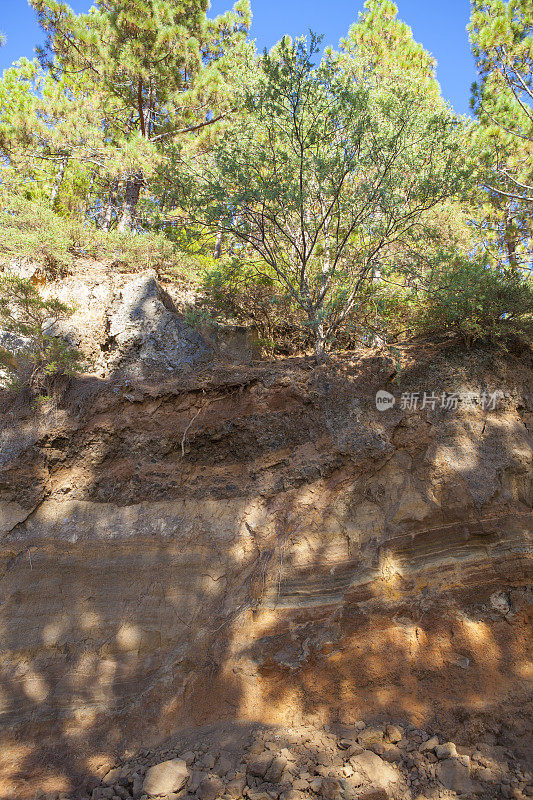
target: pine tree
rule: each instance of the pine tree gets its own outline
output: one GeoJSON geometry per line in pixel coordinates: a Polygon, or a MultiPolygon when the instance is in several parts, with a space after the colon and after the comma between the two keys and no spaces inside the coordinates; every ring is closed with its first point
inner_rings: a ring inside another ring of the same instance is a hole
{"type": "Polygon", "coordinates": [[[250,22],[248,0],[239,0],[232,11],[212,21],[207,19],[208,0],[185,0],[179,3],[168,0],[100,0],[88,14],[75,15],[65,4],[56,0],[32,0],[41,24],[48,33],[47,49],[40,52],[41,62],[57,75],[83,75],[107,96],[105,122],[108,134],[120,140],[133,163],[126,172],[123,207],[119,223],[119,231],[133,226],[141,189],[155,169],[164,146],[176,137],[212,124],[228,111],[227,104],[216,107],[223,94],[219,87],[224,74],[224,60],[232,50],[243,44],[250,22]]]}
{"type": "Polygon", "coordinates": [[[529,0],[473,0],[471,21],[468,27],[480,81],[473,84],[471,105],[479,122],[476,137],[482,156],[481,162],[484,172],[480,177],[485,186],[484,201],[490,201],[482,223],[490,244],[502,250],[502,256],[508,264],[519,266],[531,263],[530,251],[532,234],[533,182],[533,6],[529,0]]]}
{"type": "Polygon", "coordinates": [[[101,124],[101,93],[97,93],[79,77],[74,82],[63,75],[60,80],[54,80],[49,72],[40,68],[38,63],[22,58],[6,71],[0,81],[0,147],[5,159],[1,172],[3,189],[23,189],[27,194],[40,199],[48,198],[52,208],[57,202],[63,183],[75,174],[78,181],[81,175],[115,164],[116,152],[105,140],[101,124]]]}
{"type": "Polygon", "coordinates": [[[370,79],[390,85],[395,81],[409,82],[412,89],[416,87],[418,93],[425,103],[429,98],[440,99],[440,89],[435,75],[436,61],[422,45],[414,40],[411,28],[404,22],[397,18],[398,8],[391,0],[366,0],[363,11],[359,16],[358,21],[351,26],[346,37],[340,40],[341,53],[350,58],[344,61],[344,69],[349,69],[361,79],[370,79]]]}

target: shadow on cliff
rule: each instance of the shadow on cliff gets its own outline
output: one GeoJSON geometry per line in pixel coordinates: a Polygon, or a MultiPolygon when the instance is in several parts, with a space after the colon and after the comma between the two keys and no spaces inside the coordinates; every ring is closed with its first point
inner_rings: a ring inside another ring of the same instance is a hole
{"type": "MultiPolygon", "coordinates": [[[[284,724],[350,722],[362,717],[407,720],[428,728],[505,738],[506,719],[489,729],[499,698],[510,693],[512,708],[524,701],[517,688],[525,679],[528,628],[522,595],[523,553],[516,549],[516,514],[532,509],[522,483],[515,489],[504,451],[516,451],[515,432],[504,429],[473,446],[452,422],[443,438],[463,467],[454,472],[459,489],[450,488],[446,472],[434,484],[441,493],[422,520],[404,518],[384,536],[345,534],[320,542],[321,525],[338,488],[353,487],[352,506],[380,498],[380,473],[392,455],[378,448],[364,464],[368,439],[346,439],[346,408],[355,387],[341,372],[334,382],[300,358],[278,368],[282,379],[259,395],[254,388],[268,370],[233,370],[216,384],[184,391],[163,387],[145,394],[114,376],[103,387],[97,382],[74,386],[56,421],[50,420],[30,452],[46,463],[42,479],[50,498],[3,539],[2,624],[3,798],[91,785],[126,751],[157,743],[183,725],[242,718],[284,724]],[[489,596],[505,587],[510,606],[505,615],[490,609],[489,596]],[[282,373],[297,369],[315,394],[312,402],[282,373]],[[306,552],[304,569],[297,550],[311,533],[319,544],[306,552]],[[500,488],[483,501],[474,491],[488,492],[481,470],[500,488]]],[[[423,471],[438,472],[435,460],[427,461],[435,419],[406,424],[401,413],[390,425],[391,442],[411,458],[409,491],[423,495],[423,471]]],[[[5,495],[16,482],[16,469],[0,485],[5,495]]],[[[367,394],[380,386],[381,376],[364,383],[367,394]]]]}

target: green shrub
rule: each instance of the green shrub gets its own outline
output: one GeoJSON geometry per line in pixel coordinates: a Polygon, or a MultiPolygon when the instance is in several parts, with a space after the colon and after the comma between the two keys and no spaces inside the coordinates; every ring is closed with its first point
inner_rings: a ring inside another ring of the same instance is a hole
{"type": "Polygon", "coordinates": [[[194,274],[194,262],[180,254],[172,242],[161,233],[144,232],[138,234],[101,231],[92,223],[65,216],[61,216],[52,210],[46,202],[2,192],[0,196],[0,265],[6,265],[15,260],[29,260],[42,266],[45,273],[54,277],[66,274],[76,258],[82,257],[109,262],[110,266],[118,271],[134,271],[147,268],[187,278],[194,274]]]}
{"type": "Polygon", "coordinates": [[[265,351],[292,352],[303,348],[312,341],[311,333],[306,327],[302,312],[297,309],[287,294],[283,292],[280,284],[269,275],[266,268],[259,271],[254,264],[247,263],[234,255],[219,259],[204,259],[205,269],[201,287],[205,295],[205,303],[213,318],[234,321],[238,323],[252,325],[256,330],[265,351]]]}
{"type": "Polygon", "coordinates": [[[82,360],[79,351],[60,338],[52,333],[57,323],[71,315],[75,310],[55,298],[44,299],[30,280],[12,275],[0,275],[0,326],[3,330],[24,338],[24,348],[0,348],[0,362],[7,371],[12,388],[29,387],[34,394],[41,394],[49,389],[59,376],[71,375],[81,370],[82,360]]]}
{"type": "Polygon", "coordinates": [[[522,271],[510,268],[502,269],[491,266],[481,261],[458,260],[442,271],[436,284],[428,291],[427,295],[414,311],[413,322],[415,329],[425,332],[453,331],[461,336],[468,345],[478,340],[504,340],[513,336],[522,335],[530,338],[533,328],[533,285],[530,277],[522,271]]]}
{"type": "Polygon", "coordinates": [[[68,220],[62,218],[55,214],[46,203],[4,193],[0,198],[0,264],[6,264],[15,259],[28,259],[43,265],[45,270],[61,273],[67,269],[72,259],[71,251],[72,243],[71,226],[68,220]]]}

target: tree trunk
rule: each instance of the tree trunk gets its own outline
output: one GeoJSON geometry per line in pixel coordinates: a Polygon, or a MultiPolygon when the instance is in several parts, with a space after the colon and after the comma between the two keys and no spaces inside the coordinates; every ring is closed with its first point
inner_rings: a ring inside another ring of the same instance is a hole
{"type": "Polygon", "coordinates": [[[505,241],[509,264],[515,269],[517,265],[516,247],[517,245],[517,235],[514,226],[514,220],[509,210],[507,209],[505,221],[505,241]]]}
{"type": "Polygon", "coordinates": [[[223,234],[221,230],[217,231],[217,236],[213,256],[216,259],[221,259],[222,249],[223,234]]]}
{"type": "Polygon", "coordinates": [[[317,365],[322,363],[327,359],[326,342],[326,335],[324,329],[324,325],[322,321],[317,321],[315,316],[314,325],[314,333],[315,355],[317,365]]]}
{"type": "Polygon", "coordinates": [[[118,231],[122,233],[132,229],[135,221],[138,202],[143,181],[142,172],[137,172],[130,176],[126,182],[124,203],[121,216],[118,227],[118,231]]]}
{"type": "Polygon", "coordinates": [[[116,194],[118,187],[118,182],[115,178],[111,185],[103,217],[101,226],[103,230],[109,231],[111,227],[113,216],[113,211],[116,207],[116,194]]]}
{"type": "Polygon", "coordinates": [[[66,168],[68,161],[68,156],[64,156],[60,162],[59,168],[55,178],[55,181],[51,191],[50,202],[52,209],[60,189],[63,181],[66,168]]]}

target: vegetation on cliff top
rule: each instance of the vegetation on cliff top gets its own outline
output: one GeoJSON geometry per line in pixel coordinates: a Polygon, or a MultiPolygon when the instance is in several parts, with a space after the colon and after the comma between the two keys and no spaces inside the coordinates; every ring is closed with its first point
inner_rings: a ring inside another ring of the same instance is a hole
{"type": "MultiPolygon", "coordinates": [[[[364,343],[384,346],[417,333],[452,332],[468,342],[529,334],[533,308],[531,275],[533,184],[533,16],[527,0],[473,0],[470,35],[480,79],[471,92],[476,122],[457,116],[441,98],[433,57],[418,43],[390,0],[370,0],[336,51],[328,48],[320,58],[320,38],[283,39],[260,58],[248,37],[251,15],[247,0],[239,0],[228,13],[209,20],[206,0],[143,0],[133,6],[114,0],[99,0],[88,14],[77,14],[59,0],[31,0],[48,39],[35,62],[22,59],[5,72],[0,83],[0,268],[8,274],[22,258],[37,261],[53,276],[68,270],[76,257],[103,259],[118,269],[154,267],[192,280],[203,290],[203,308],[194,313],[252,323],[268,349],[314,348],[319,360],[330,347],[364,343]]],[[[26,325],[23,310],[10,304],[11,325],[26,325]]]]}

